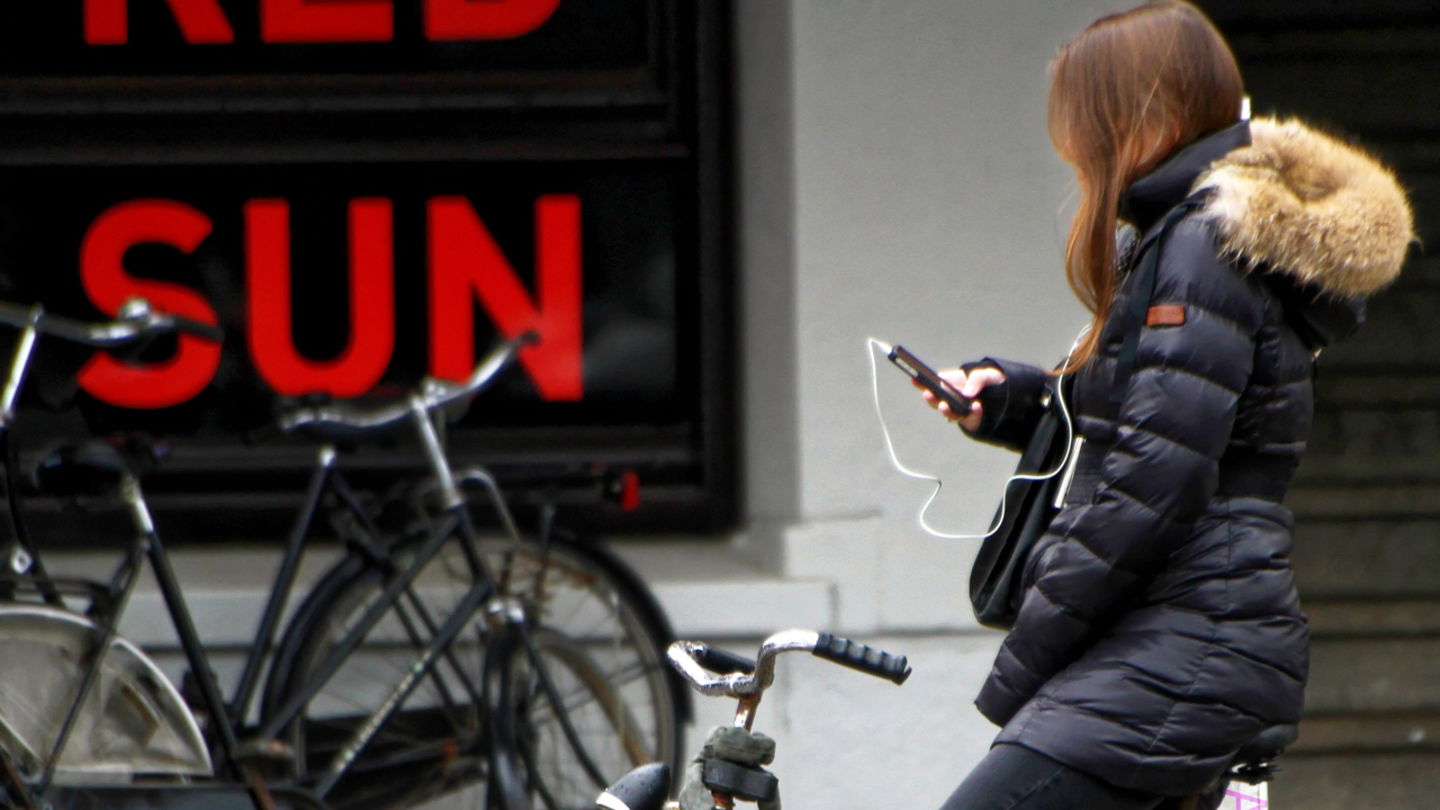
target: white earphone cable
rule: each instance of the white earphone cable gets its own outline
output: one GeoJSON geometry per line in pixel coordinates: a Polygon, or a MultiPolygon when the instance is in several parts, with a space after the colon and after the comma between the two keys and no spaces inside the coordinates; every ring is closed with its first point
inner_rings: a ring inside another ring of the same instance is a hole
{"type": "MultiPolygon", "coordinates": [[[[873,337],[867,337],[866,348],[872,374],[872,395],[874,408],[879,421],[889,459],[897,471],[909,478],[932,482],[934,487],[917,514],[917,522],[924,532],[941,539],[983,539],[994,533],[1003,524],[1008,504],[1004,495],[991,527],[983,534],[960,534],[943,532],[934,528],[928,523],[927,513],[943,488],[943,482],[936,476],[909,468],[899,459],[881,407],[876,349],[888,355],[892,348],[890,344],[873,337]]],[[[1056,396],[1062,417],[1066,439],[1066,454],[1051,471],[1033,474],[1017,473],[1010,476],[1005,483],[1004,491],[1008,492],[1010,482],[1019,480],[1042,481],[1060,474],[1066,469],[1077,452],[1074,430],[1068,405],[1065,400],[1063,386],[1056,385],[1056,396]]],[[[1086,332],[1087,328],[1076,339],[1071,348],[1071,354],[1086,332]]]]}

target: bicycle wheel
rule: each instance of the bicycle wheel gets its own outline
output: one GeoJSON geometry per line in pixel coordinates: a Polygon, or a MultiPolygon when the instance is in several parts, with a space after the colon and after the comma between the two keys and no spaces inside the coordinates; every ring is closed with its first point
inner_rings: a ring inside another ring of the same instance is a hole
{"type": "MultiPolygon", "coordinates": [[[[537,808],[587,807],[600,787],[589,772],[576,776],[575,763],[593,761],[603,779],[612,779],[639,763],[656,760],[674,763],[679,755],[679,727],[688,709],[687,695],[662,657],[671,633],[652,596],[622,562],[600,549],[557,537],[542,551],[530,542],[481,541],[480,552],[498,586],[498,594],[470,616],[446,653],[375,731],[327,796],[330,806],[349,810],[402,806],[469,788],[465,802],[482,805],[492,737],[480,694],[488,649],[506,612],[523,615],[528,644],[509,646],[502,668],[507,712],[513,712],[513,741],[505,743],[522,764],[526,789],[537,808]]],[[[356,652],[321,687],[286,734],[296,753],[296,775],[302,782],[321,783],[338,755],[392,695],[393,688],[414,668],[417,646],[454,613],[474,581],[458,542],[450,542],[423,567],[405,598],[389,608],[356,652]]],[[[299,609],[281,644],[261,712],[267,719],[313,680],[338,642],[379,599],[387,583],[413,559],[419,544],[405,541],[392,550],[390,566],[348,556],[323,578],[299,609]]]]}
{"type": "MultiPolygon", "coordinates": [[[[509,752],[510,772],[522,775],[518,787],[531,800],[528,806],[548,809],[593,807],[594,798],[602,788],[638,764],[654,761],[647,741],[646,726],[613,682],[602,659],[585,642],[545,628],[522,633],[517,629],[514,639],[491,646],[490,660],[496,662],[495,684],[498,690],[492,727],[494,744],[501,752],[509,752]]],[[[528,803],[509,800],[504,810],[526,807],[528,803]]]]}

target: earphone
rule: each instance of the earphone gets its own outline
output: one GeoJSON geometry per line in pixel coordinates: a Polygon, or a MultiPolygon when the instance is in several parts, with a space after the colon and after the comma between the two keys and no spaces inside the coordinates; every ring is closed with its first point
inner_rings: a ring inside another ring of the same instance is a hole
{"type": "MultiPolygon", "coordinates": [[[[874,337],[867,337],[866,350],[872,373],[872,394],[873,404],[890,461],[897,471],[909,478],[932,482],[934,487],[917,514],[917,522],[924,532],[940,539],[983,539],[996,532],[1003,523],[1007,506],[1003,494],[1000,507],[990,528],[984,534],[960,534],[943,532],[934,528],[928,523],[927,514],[943,488],[943,482],[939,477],[911,469],[898,458],[891,435],[885,420],[880,402],[878,366],[875,351],[889,355],[891,345],[874,337]]],[[[1062,483],[1060,496],[1063,500],[1065,486],[1072,472],[1072,461],[1078,457],[1078,450],[1083,438],[1076,437],[1063,386],[1056,386],[1056,403],[1060,409],[1066,437],[1066,453],[1052,470],[1034,474],[1015,473],[1006,480],[1003,491],[1008,491],[1010,482],[1021,480],[1043,481],[1064,473],[1066,478],[1062,483]]],[[[1076,338],[1067,356],[1072,353],[1089,330],[1088,325],[1076,338]]]]}

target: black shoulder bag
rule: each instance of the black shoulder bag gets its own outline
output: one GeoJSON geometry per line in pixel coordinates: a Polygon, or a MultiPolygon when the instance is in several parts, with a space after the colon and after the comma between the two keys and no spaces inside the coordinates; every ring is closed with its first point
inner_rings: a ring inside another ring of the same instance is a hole
{"type": "MultiPolygon", "coordinates": [[[[1062,505],[1065,470],[1043,479],[1011,479],[996,516],[1003,518],[997,529],[982,541],[971,571],[969,589],[974,614],[981,625],[998,629],[1012,628],[1023,600],[1022,577],[1031,549],[1048,528],[1062,505]]],[[[1112,416],[1118,416],[1135,364],[1140,336],[1154,292],[1161,240],[1172,225],[1200,204],[1199,198],[1190,198],[1172,210],[1136,250],[1141,256],[1134,292],[1126,309],[1116,314],[1121,320],[1123,339],[1119,350],[1109,400],[1112,416]]],[[[1031,475],[1055,470],[1066,456],[1070,438],[1062,408],[1070,399],[1072,375],[1050,378],[1042,401],[1049,400],[1016,467],[1016,475],[1031,475]]],[[[1070,458],[1067,465],[1073,465],[1078,459],[1070,458]]]]}
{"type": "MultiPolygon", "coordinates": [[[[1001,519],[1000,525],[982,541],[970,574],[970,597],[976,618],[982,626],[1008,630],[1013,624],[1020,608],[1022,574],[1032,546],[1044,533],[1059,510],[1056,502],[1061,495],[1061,483],[1065,474],[1061,471],[1044,479],[1014,478],[1008,483],[996,517],[1001,519]]],[[[1055,470],[1065,456],[1069,444],[1058,386],[1064,385],[1068,394],[1071,376],[1049,378],[1044,398],[1048,406],[1039,419],[1016,468],[1016,475],[1032,475],[1055,470]]]]}

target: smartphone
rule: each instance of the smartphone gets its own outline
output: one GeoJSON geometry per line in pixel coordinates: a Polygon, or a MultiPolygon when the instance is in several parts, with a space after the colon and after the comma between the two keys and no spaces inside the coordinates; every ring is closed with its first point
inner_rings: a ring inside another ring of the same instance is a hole
{"type": "Polygon", "coordinates": [[[939,374],[903,347],[896,344],[889,352],[888,357],[892,363],[921,385],[950,406],[953,413],[960,415],[970,414],[972,400],[963,396],[941,378],[939,374]]]}

